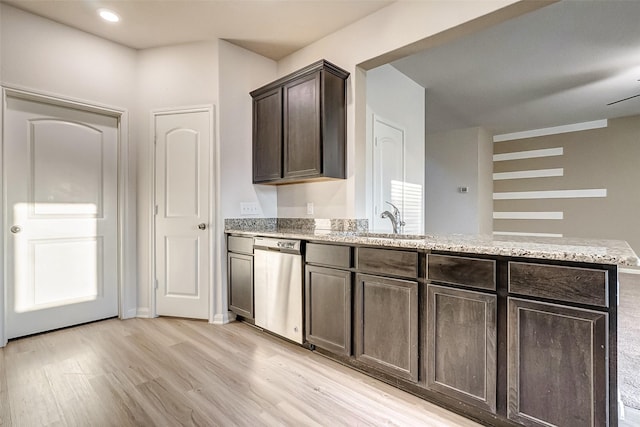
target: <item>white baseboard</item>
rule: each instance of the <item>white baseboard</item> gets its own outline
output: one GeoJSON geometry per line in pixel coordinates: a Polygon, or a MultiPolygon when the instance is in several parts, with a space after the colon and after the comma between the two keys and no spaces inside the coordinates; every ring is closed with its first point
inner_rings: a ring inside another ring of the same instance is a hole
{"type": "Polygon", "coordinates": [[[151,318],[150,313],[150,309],[147,307],[138,307],[136,311],[136,317],[141,318],[151,318]]]}
{"type": "Polygon", "coordinates": [[[629,267],[627,268],[620,268],[619,271],[620,273],[629,274],[640,274],[640,269],[636,268],[629,267]]]}
{"type": "Polygon", "coordinates": [[[217,325],[223,325],[235,320],[236,318],[235,314],[229,311],[225,313],[219,313],[214,315],[213,319],[210,323],[217,325]]]}
{"type": "Polygon", "coordinates": [[[137,317],[138,313],[138,310],[134,308],[135,309],[130,309],[125,312],[121,317],[121,319],[129,319],[137,317]]]}

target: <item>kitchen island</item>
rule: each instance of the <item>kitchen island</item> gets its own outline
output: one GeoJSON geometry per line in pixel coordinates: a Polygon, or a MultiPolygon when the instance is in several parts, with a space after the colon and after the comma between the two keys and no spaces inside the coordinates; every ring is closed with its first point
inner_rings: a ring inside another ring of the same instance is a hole
{"type": "MultiPolygon", "coordinates": [[[[619,266],[637,266],[638,258],[625,242],[575,239],[473,236],[458,235],[432,236],[383,235],[363,231],[298,228],[230,223],[226,230],[230,240],[230,255],[243,239],[248,253],[252,235],[303,240],[304,244],[304,346],[487,425],[562,426],[617,426],[617,279],[619,266]]],[[[235,312],[251,323],[250,309],[235,312]]],[[[237,274],[230,270],[230,296],[237,274]]]]}

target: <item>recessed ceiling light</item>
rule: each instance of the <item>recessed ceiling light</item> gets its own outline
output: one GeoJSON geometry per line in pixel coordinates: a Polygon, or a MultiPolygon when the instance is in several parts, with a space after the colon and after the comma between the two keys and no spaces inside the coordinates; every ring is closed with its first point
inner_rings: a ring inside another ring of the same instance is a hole
{"type": "Polygon", "coordinates": [[[107,21],[112,22],[117,22],[121,19],[120,18],[116,13],[110,10],[106,9],[100,9],[98,12],[101,18],[107,21]]]}

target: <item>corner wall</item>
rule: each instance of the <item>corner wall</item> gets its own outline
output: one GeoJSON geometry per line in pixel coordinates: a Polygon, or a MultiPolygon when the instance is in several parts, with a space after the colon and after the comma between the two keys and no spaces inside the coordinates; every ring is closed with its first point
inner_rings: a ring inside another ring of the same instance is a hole
{"type": "Polygon", "coordinates": [[[492,207],[491,182],[492,153],[490,136],[484,129],[476,127],[426,135],[426,189],[426,208],[425,233],[446,233],[485,234],[490,233],[492,207]],[[458,187],[467,187],[468,192],[462,194],[458,187]]]}
{"type": "Polygon", "coordinates": [[[217,205],[217,248],[221,251],[214,256],[215,308],[214,323],[223,323],[227,321],[227,271],[226,240],[224,234],[224,218],[241,218],[240,203],[251,202],[258,204],[260,213],[250,217],[277,217],[277,190],[275,186],[257,185],[252,184],[252,100],[249,92],[276,79],[276,62],[225,41],[218,40],[219,67],[218,80],[219,106],[217,110],[217,123],[219,143],[219,151],[217,168],[220,192],[217,205]]]}
{"type": "Polygon", "coordinates": [[[224,235],[224,218],[240,217],[240,202],[257,202],[261,210],[261,216],[276,217],[276,188],[269,186],[253,186],[252,181],[252,136],[251,132],[252,106],[250,91],[276,78],[276,62],[221,40],[179,45],[143,50],[139,52],[137,81],[138,99],[137,111],[141,125],[138,136],[140,142],[138,155],[140,159],[138,173],[140,197],[138,201],[139,278],[138,298],[140,316],[149,314],[151,282],[153,275],[150,270],[151,262],[150,233],[153,190],[152,173],[153,150],[151,130],[151,110],[213,104],[215,113],[214,135],[216,177],[219,190],[218,198],[214,204],[216,223],[215,241],[218,252],[212,255],[214,286],[212,300],[214,311],[212,321],[226,321],[226,249],[224,235]]]}
{"type": "Polygon", "coordinates": [[[2,3],[0,7],[2,11],[2,69],[1,73],[3,83],[40,91],[117,107],[131,109],[135,100],[136,51],[126,47],[32,14],[2,3]]]}
{"type": "Polygon", "coordinates": [[[275,186],[265,185],[253,185],[252,180],[252,100],[249,92],[276,79],[276,62],[225,41],[219,39],[219,99],[220,107],[218,108],[220,145],[220,156],[223,161],[220,166],[221,180],[221,203],[220,208],[223,218],[241,218],[240,202],[257,202],[260,210],[258,217],[277,217],[277,190],[275,186]]]}
{"type": "MultiPolygon", "coordinates": [[[[138,282],[138,316],[150,316],[150,291],[153,274],[150,270],[152,253],[150,232],[152,218],[153,182],[152,169],[154,152],[151,133],[152,129],[151,110],[175,108],[212,104],[218,109],[218,42],[199,42],[138,51],[136,74],[136,120],[139,125],[136,132],[138,165],[137,173],[139,194],[138,201],[138,282]]],[[[217,134],[219,124],[215,123],[214,145],[219,138],[217,134]]]]}
{"type": "Polygon", "coordinates": [[[490,235],[493,230],[493,139],[493,135],[484,128],[479,128],[478,135],[478,182],[477,186],[478,190],[478,233],[490,235]]]}

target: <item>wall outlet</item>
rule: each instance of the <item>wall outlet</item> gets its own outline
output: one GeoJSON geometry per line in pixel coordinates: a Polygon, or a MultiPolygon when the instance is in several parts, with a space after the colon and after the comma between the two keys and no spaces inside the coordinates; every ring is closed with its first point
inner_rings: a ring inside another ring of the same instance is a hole
{"type": "Polygon", "coordinates": [[[255,202],[243,202],[241,203],[240,204],[240,211],[241,215],[258,215],[259,213],[259,208],[257,203],[255,202]]]}
{"type": "Polygon", "coordinates": [[[307,207],[307,214],[309,215],[313,215],[314,213],[314,203],[312,202],[307,202],[306,209],[307,207]]]}
{"type": "Polygon", "coordinates": [[[461,193],[468,193],[469,189],[467,186],[461,186],[459,187],[458,188],[458,192],[461,193]]]}

